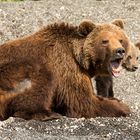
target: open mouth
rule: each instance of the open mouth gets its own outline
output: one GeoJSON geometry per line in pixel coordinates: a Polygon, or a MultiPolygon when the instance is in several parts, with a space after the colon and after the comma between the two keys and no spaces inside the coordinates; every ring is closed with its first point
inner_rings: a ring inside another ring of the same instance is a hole
{"type": "Polygon", "coordinates": [[[122,58],[120,58],[118,59],[112,60],[110,63],[112,71],[112,75],[115,77],[118,77],[120,75],[122,68],[121,64],[122,66],[122,58]]]}

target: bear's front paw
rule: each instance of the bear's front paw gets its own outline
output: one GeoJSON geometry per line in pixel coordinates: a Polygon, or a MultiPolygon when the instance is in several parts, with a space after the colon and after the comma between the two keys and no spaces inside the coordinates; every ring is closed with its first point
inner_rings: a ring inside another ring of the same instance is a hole
{"type": "Polygon", "coordinates": [[[121,117],[121,116],[125,117],[129,115],[130,114],[130,110],[128,106],[121,101],[117,100],[118,99],[113,99],[103,98],[103,100],[99,100],[100,102],[100,108],[102,111],[101,116],[106,117],[121,117]]]}
{"type": "Polygon", "coordinates": [[[112,100],[112,107],[114,110],[115,116],[118,117],[122,116],[125,117],[129,115],[130,114],[130,110],[128,106],[122,102],[117,100],[112,100]]]}

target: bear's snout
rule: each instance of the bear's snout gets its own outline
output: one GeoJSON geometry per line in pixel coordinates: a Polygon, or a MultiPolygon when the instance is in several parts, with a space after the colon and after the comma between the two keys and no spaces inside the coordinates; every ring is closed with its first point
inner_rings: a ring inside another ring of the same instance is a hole
{"type": "Polygon", "coordinates": [[[115,50],[116,56],[117,56],[121,58],[123,58],[125,54],[125,49],[123,48],[118,48],[115,50]]]}

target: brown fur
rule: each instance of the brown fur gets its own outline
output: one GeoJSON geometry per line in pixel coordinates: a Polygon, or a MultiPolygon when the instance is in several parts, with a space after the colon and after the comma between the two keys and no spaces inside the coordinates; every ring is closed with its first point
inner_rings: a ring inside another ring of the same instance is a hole
{"type": "Polygon", "coordinates": [[[111,74],[110,75],[104,76],[96,76],[95,79],[96,83],[96,87],[97,95],[104,97],[110,98],[114,97],[113,84],[113,78],[111,74]]]}
{"type": "Polygon", "coordinates": [[[0,119],[4,120],[11,116],[21,117],[25,119],[32,119],[47,120],[57,118],[63,115],[70,117],[83,117],[88,118],[100,116],[105,117],[114,117],[127,116],[130,112],[129,108],[124,104],[117,100],[113,100],[105,98],[99,98],[94,94],[94,90],[92,85],[91,78],[96,75],[105,75],[110,74],[110,59],[115,58],[115,50],[118,48],[125,48],[126,52],[128,51],[129,41],[123,30],[119,27],[110,23],[96,25],[90,21],[83,21],[78,27],[63,23],[59,24],[57,23],[49,25],[36,33],[27,37],[8,42],[0,46],[0,65],[1,71],[5,72],[1,76],[0,81],[1,79],[0,112],[0,119]],[[16,88],[19,83],[26,79],[31,80],[31,87],[19,92],[16,88]],[[105,39],[109,40],[109,43],[103,42],[105,39]],[[124,42],[119,43],[120,39],[124,42]],[[5,76],[8,80],[6,81],[5,76]]]}
{"type": "Polygon", "coordinates": [[[125,60],[124,61],[123,66],[126,70],[131,71],[132,71],[132,72],[137,70],[138,68],[138,60],[140,53],[140,43],[139,42],[135,44],[131,43],[131,48],[125,60]]]}
{"type": "MultiPolygon", "coordinates": [[[[102,97],[107,97],[111,98],[114,97],[113,84],[113,82],[112,75],[108,75],[110,76],[97,76],[95,77],[96,85],[97,95],[104,96],[102,97]]],[[[129,49],[127,56],[126,54],[126,59],[124,59],[124,61],[122,65],[127,71],[136,71],[138,68],[138,60],[140,53],[140,43],[136,43],[135,46],[132,42],[131,44],[130,51],[129,49]]]]}

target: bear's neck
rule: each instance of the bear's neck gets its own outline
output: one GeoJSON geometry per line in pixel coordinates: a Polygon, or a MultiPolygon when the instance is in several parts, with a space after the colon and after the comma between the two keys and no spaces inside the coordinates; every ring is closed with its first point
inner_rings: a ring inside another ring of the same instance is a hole
{"type": "Polygon", "coordinates": [[[90,63],[90,59],[89,61],[88,58],[85,56],[83,48],[85,42],[85,38],[83,38],[76,40],[72,41],[72,47],[69,47],[73,49],[72,50],[73,55],[75,58],[81,70],[82,68],[84,72],[85,71],[90,77],[93,77],[95,75],[94,70],[94,68],[91,61],[90,63]]]}

